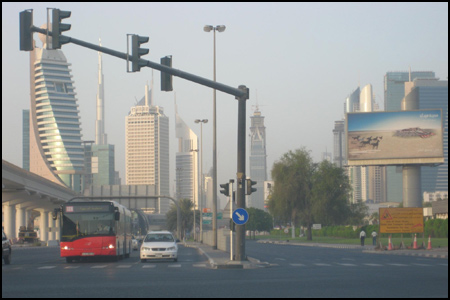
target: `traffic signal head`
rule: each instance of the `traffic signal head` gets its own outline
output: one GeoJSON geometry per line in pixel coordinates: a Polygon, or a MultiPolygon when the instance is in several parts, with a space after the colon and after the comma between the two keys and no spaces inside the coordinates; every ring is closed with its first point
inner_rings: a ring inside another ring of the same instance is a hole
{"type": "Polygon", "coordinates": [[[230,183],[226,183],[224,184],[220,184],[220,187],[224,189],[219,191],[221,192],[219,193],[223,194],[228,197],[229,195],[230,197],[229,184],[230,183]]]}
{"type": "Polygon", "coordinates": [[[33,33],[31,29],[33,25],[33,11],[31,10],[26,10],[21,12],[20,13],[20,50],[23,51],[32,51],[33,49],[33,33]]]}
{"type": "MultiPolygon", "coordinates": [[[[172,82],[172,78],[173,76],[167,73],[161,71],[161,91],[172,91],[173,89],[172,82]]],[[[172,66],[172,56],[170,55],[171,56],[166,56],[162,58],[161,59],[161,65],[163,65],[171,68],[172,66]]]]}
{"type": "Polygon", "coordinates": [[[149,49],[141,48],[140,49],[141,44],[147,43],[149,41],[149,37],[146,37],[137,35],[133,35],[132,38],[132,71],[135,72],[140,71],[140,68],[146,65],[146,63],[140,61],[140,57],[149,53],[149,49]]]}
{"type": "Polygon", "coordinates": [[[257,189],[252,187],[252,186],[257,184],[257,182],[255,181],[250,180],[252,179],[246,179],[246,195],[248,195],[252,194],[252,193],[257,191],[257,189]]]}
{"type": "Polygon", "coordinates": [[[64,11],[57,9],[53,9],[52,14],[52,49],[60,49],[62,45],[69,42],[69,38],[68,37],[60,36],[62,32],[70,30],[71,26],[70,24],[64,24],[60,21],[71,16],[71,12],[69,11],[64,11]]]}

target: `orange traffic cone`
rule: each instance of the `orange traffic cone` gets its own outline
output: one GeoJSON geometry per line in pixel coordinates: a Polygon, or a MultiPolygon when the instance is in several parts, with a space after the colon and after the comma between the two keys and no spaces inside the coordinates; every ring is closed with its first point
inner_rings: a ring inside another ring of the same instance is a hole
{"type": "Polygon", "coordinates": [[[431,250],[432,249],[431,242],[431,236],[429,235],[428,245],[427,250],[431,250]]]}
{"type": "Polygon", "coordinates": [[[391,235],[389,236],[388,245],[388,250],[393,250],[393,248],[391,240],[391,235]]]}
{"type": "Polygon", "coordinates": [[[415,235],[413,245],[413,249],[417,250],[418,249],[417,240],[416,233],[415,235]]]}

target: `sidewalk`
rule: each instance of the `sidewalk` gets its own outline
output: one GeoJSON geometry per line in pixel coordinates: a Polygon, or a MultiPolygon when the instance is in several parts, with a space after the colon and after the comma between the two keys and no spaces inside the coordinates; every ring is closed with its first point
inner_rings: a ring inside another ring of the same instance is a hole
{"type": "MultiPolygon", "coordinates": [[[[432,250],[421,249],[417,250],[407,249],[387,251],[388,250],[375,250],[375,246],[369,245],[364,246],[345,244],[332,244],[310,243],[299,243],[283,241],[261,240],[257,243],[267,243],[298,246],[331,248],[340,249],[349,249],[360,250],[365,253],[388,255],[394,255],[417,256],[432,258],[439,258],[448,259],[448,247],[432,249],[432,250]]],[[[195,242],[187,242],[183,245],[187,247],[195,248],[207,257],[212,268],[217,269],[250,269],[270,267],[270,264],[266,262],[262,262],[255,258],[247,257],[248,261],[230,261],[230,253],[220,250],[216,250],[212,249],[212,246],[195,242]]]]}

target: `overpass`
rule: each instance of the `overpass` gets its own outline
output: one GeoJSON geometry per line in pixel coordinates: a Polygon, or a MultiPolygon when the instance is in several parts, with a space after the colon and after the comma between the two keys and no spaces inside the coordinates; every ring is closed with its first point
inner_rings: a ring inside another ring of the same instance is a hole
{"type": "Polygon", "coordinates": [[[18,237],[19,226],[26,226],[33,210],[40,212],[40,222],[39,226],[40,240],[46,242],[58,239],[59,234],[59,222],[55,222],[52,218],[52,211],[63,203],[79,195],[72,190],[59,184],[53,182],[33,173],[29,172],[2,159],[2,211],[4,220],[4,230],[9,238],[18,237]]]}

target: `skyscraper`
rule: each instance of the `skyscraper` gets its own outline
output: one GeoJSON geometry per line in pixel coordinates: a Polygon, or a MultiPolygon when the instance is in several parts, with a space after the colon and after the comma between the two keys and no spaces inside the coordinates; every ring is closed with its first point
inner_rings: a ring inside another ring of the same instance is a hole
{"type": "Polygon", "coordinates": [[[197,210],[199,206],[198,199],[200,182],[199,173],[198,158],[199,154],[198,137],[187,125],[181,118],[178,113],[177,108],[175,112],[176,124],[176,136],[178,139],[178,150],[176,154],[176,199],[189,199],[193,201],[197,210]]]}
{"type": "Polygon", "coordinates": [[[258,190],[251,194],[248,199],[248,207],[252,207],[264,210],[264,183],[267,179],[266,146],[266,133],[264,123],[264,118],[261,114],[257,105],[252,117],[251,115],[250,140],[250,178],[258,183],[254,187],[258,190]]]}
{"type": "MultiPolygon", "coordinates": [[[[405,82],[412,81],[417,78],[435,78],[435,73],[430,71],[411,72],[403,71],[398,72],[387,72],[384,78],[384,107],[385,111],[401,111],[401,102],[405,95],[405,82]]],[[[402,202],[403,196],[403,191],[402,166],[386,166],[386,197],[388,202],[402,202]]]]}
{"type": "MultiPolygon", "coordinates": [[[[81,124],[75,90],[69,63],[61,50],[46,50],[46,35],[38,34],[44,45],[42,49],[36,48],[30,52],[30,92],[31,100],[30,111],[30,171],[52,181],[68,187],[78,192],[82,192],[82,177],[84,173],[84,152],[82,144],[81,124]]],[[[51,36],[48,41],[51,43],[51,36]]]]}
{"type": "MultiPolygon", "coordinates": [[[[170,190],[169,173],[169,121],[168,117],[164,115],[164,111],[162,107],[153,105],[153,100],[149,104],[149,90],[146,84],[145,93],[145,97],[136,106],[132,107],[125,123],[126,129],[126,158],[126,185],[156,185],[156,195],[169,195],[170,190]]],[[[169,201],[160,199],[157,214],[165,214],[169,209],[170,205],[169,201]]]]}

